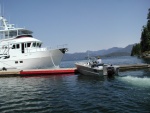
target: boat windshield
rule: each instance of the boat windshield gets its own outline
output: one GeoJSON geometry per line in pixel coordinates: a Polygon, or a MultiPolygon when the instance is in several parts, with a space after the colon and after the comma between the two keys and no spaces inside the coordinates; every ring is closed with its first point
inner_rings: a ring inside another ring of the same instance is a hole
{"type": "Polygon", "coordinates": [[[19,36],[24,35],[31,35],[32,33],[33,32],[25,29],[16,29],[14,30],[1,31],[0,34],[1,38],[10,38],[19,36]]]}
{"type": "Polygon", "coordinates": [[[89,59],[93,61],[97,60],[96,59],[95,57],[90,57],[89,59]]]}
{"type": "Polygon", "coordinates": [[[31,35],[32,33],[32,31],[26,30],[18,30],[18,35],[31,35]]]}
{"type": "Polygon", "coordinates": [[[41,42],[33,42],[32,45],[32,47],[39,47],[40,48],[42,44],[41,42]]]}

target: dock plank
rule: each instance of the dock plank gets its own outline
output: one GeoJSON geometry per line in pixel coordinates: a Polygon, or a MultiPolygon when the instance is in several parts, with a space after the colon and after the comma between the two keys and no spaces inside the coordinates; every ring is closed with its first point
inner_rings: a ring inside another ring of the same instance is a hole
{"type": "Polygon", "coordinates": [[[139,69],[150,68],[150,65],[148,64],[130,64],[126,65],[118,65],[120,66],[119,70],[122,71],[128,70],[139,69]]]}
{"type": "Polygon", "coordinates": [[[6,71],[0,71],[0,77],[8,77],[19,76],[20,74],[20,70],[8,70],[6,71]]]}

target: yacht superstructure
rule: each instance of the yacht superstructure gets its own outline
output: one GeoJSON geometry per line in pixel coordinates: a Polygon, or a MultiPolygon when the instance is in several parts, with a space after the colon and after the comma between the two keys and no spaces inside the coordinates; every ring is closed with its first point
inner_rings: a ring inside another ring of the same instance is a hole
{"type": "Polygon", "coordinates": [[[29,30],[24,28],[16,28],[15,29],[14,24],[8,24],[7,20],[2,16],[0,16],[1,25],[0,28],[0,69],[3,68],[10,68],[25,69],[29,69],[48,68],[54,68],[59,67],[59,65],[63,57],[63,56],[67,50],[68,49],[64,47],[55,49],[42,48],[42,42],[32,36],[32,31],[29,30]]]}

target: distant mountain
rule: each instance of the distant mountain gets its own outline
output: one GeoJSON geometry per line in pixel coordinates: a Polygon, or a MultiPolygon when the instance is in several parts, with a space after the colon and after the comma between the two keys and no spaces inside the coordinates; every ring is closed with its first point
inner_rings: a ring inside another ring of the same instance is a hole
{"type": "Polygon", "coordinates": [[[134,45],[136,44],[132,44],[125,47],[126,48],[117,47],[113,47],[109,49],[106,50],[106,49],[95,51],[89,51],[77,53],[66,53],[64,56],[63,60],[80,60],[85,59],[88,55],[89,53],[89,56],[99,56],[104,57],[119,56],[128,56],[132,53],[131,52],[133,45],[134,45]]]}
{"type": "Polygon", "coordinates": [[[108,54],[101,57],[110,57],[123,56],[130,56],[130,53],[124,52],[115,52],[108,54]]]}
{"type": "Polygon", "coordinates": [[[130,45],[129,45],[124,48],[121,48],[123,49],[116,51],[119,52],[126,52],[131,54],[132,47],[136,44],[132,44],[130,45]]]}
{"type": "Polygon", "coordinates": [[[108,54],[119,51],[120,50],[124,48],[114,47],[106,50],[105,49],[103,50],[93,51],[89,51],[90,54],[91,52],[96,55],[104,55],[108,54]]]}

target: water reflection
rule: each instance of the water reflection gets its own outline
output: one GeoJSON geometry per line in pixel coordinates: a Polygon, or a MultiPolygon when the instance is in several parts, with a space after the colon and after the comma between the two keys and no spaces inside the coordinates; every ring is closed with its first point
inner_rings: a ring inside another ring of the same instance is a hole
{"type": "Polygon", "coordinates": [[[145,62],[144,63],[150,64],[150,59],[148,58],[143,58],[141,59],[145,62]]]}
{"type": "Polygon", "coordinates": [[[116,77],[114,76],[90,76],[79,74],[78,75],[78,79],[81,80],[79,79],[84,80],[85,80],[89,81],[87,80],[92,81],[90,80],[102,81],[109,80],[107,81],[112,80],[116,77]]]}
{"type": "MultiPolygon", "coordinates": [[[[118,76],[109,77],[105,76],[85,76],[80,74],[62,75],[48,75],[19,77],[4,78],[0,78],[0,84],[1,88],[0,95],[0,112],[5,113],[9,113],[13,112],[20,113],[52,113],[83,113],[121,113],[119,112],[126,113],[149,113],[150,109],[150,69],[145,69],[143,70],[141,69],[139,70],[120,72],[118,76]]],[[[110,62],[114,63],[117,61],[122,64],[129,63],[129,64],[134,62],[138,63],[145,62],[143,63],[149,62],[142,59],[139,59],[135,57],[122,57],[120,58],[110,58],[110,62]]],[[[72,62],[70,61],[67,66],[71,65],[74,66],[74,61],[72,62]]],[[[105,59],[105,61],[109,61],[109,59],[105,59]]],[[[65,61],[64,64],[65,67],[65,61]]]]}

